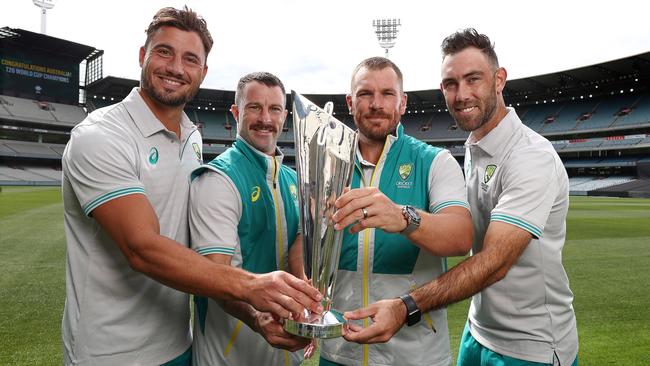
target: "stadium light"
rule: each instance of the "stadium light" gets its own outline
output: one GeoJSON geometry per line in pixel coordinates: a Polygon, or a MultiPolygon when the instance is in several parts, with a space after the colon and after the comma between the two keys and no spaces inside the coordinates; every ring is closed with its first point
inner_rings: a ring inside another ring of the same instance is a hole
{"type": "Polygon", "coordinates": [[[55,6],[56,0],[32,0],[34,5],[38,6],[37,7],[41,8],[41,33],[45,35],[46,33],[46,14],[47,10],[51,9],[55,6]]]}
{"type": "Polygon", "coordinates": [[[401,20],[398,18],[393,18],[389,19],[377,19],[373,20],[373,26],[379,42],[380,46],[385,49],[385,57],[389,59],[389,49],[394,47],[401,25],[401,20]]]}

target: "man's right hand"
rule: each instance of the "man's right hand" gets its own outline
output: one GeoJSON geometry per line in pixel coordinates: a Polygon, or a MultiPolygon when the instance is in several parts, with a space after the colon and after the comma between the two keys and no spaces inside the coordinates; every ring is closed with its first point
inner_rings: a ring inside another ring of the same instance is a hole
{"type": "Polygon", "coordinates": [[[279,318],[292,318],[297,321],[301,316],[305,308],[319,314],[323,312],[323,308],[321,304],[322,295],[312,286],[307,282],[283,271],[276,271],[264,274],[256,274],[249,284],[245,291],[246,298],[244,300],[260,311],[265,312],[269,312],[275,315],[279,318]]]}
{"type": "Polygon", "coordinates": [[[270,313],[262,312],[257,312],[255,319],[255,327],[257,332],[264,337],[267,342],[274,347],[294,352],[304,348],[311,344],[311,339],[293,335],[285,331],[281,323],[275,319],[270,313]]]}

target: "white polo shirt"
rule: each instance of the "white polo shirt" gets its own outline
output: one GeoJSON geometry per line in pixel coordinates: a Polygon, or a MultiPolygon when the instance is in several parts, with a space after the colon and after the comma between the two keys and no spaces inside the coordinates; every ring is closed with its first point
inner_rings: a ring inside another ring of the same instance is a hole
{"type": "Polygon", "coordinates": [[[142,194],[146,196],[158,216],[161,234],[187,246],[189,242],[189,230],[187,213],[190,173],[201,164],[202,141],[198,131],[184,113],[181,122],[181,139],[166,129],[147,106],[135,87],[121,103],[94,111],[74,129],[62,157],[63,177],[64,222],[67,241],[66,300],[62,324],[64,364],[85,365],[158,365],[171,360],[187,350],[191,344],[189,301],[188,295],[168,287],[132,269],[118,247],[92,217],[92,210],[113,199],[132,194],[142,194]]]}
{"type": "Polygon", "coordinates": [[[508,114],[497,126],[478,142],[471,142],[471,134],[466,144],[465,167],[468,195],[475,232],[473,253],[481,251],[485,234],[491,221],[505,222],[530,232],[534,237],[503,279],[480,292],[473,297],[469,313],[470,332],[479,343],[495,352],[519,359],[542,363],[554,363],[559,360],[562,365],[570,365],[577,356],[578,342],[575,315],[572,305],[573,295],[569,287],[569,281],[562,263],[562,254],[566,233],[566,218],[569,205],[567,174],[562,162],[549,141],[522,124],[513,108],[508,108],[508,114]]]}

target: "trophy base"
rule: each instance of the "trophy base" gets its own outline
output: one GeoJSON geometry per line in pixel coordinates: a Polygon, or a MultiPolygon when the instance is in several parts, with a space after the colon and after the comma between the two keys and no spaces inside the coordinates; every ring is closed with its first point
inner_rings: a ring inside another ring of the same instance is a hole
{"type": "Polygon", "coordinates": [[[324,339],[340,337],[343,335],[343,328],[345,321],[341,313],[335,310],[329,310],[320,315],[316,314],[310,314],[307,318],[305,322],[299,322],[292,319],[286,319],[284,323],[284,330],[291,334],[307,338],[315,338],[324,339]]]}

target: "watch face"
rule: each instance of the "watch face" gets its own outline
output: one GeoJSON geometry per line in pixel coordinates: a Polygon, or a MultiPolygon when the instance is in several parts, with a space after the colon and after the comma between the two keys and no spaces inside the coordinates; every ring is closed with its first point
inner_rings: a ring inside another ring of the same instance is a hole
{"type": "Polygon", "coordinates": [[[406,206],[406,212],[409,217],[409,223],[413,223],[417,225],[419,225],[421,219],[415,208],[411,206],[406,206]]]}

